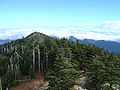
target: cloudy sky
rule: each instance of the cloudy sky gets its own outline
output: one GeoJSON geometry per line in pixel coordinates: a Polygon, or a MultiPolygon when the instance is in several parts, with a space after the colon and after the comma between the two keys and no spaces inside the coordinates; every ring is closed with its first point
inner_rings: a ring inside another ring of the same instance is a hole
{"type": "Polygon", "coordinates": [[[45,34],[54,36],[63,37],[75,36],[77,38],[84,39],[84,38],[100,40],[113,40],[120,39],[120,11],[119,13],[120,7],[120,1],[118,0],[0,0],[0,39],[14,39],[19,38],[23,36],[26,36],[31,33],[35,31],[41,32],[45,34]]]}

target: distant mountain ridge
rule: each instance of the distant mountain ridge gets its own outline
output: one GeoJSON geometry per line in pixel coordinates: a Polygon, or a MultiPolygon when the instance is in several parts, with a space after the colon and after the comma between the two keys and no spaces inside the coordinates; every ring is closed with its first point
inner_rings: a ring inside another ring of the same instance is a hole
{"type": "Polygon", "coordinates": [[[72,36],[71,36],[67,39],[70,41],[76,42],[77,41],[81,43],[86,44],[95,45],[101,48],[105,48],[103,49],[107,50],[111,52],[115,52],[113,53],[120,55],[120,43],[119,42],[111,41],[100,40],[86,39],[80,40],[82,39],[78,39],[72,36]]]}
{"type": "Polygon", "coordinates": [[[4,40],[0,39],[0,44],[3,44],[11,41],[12,40],[6,39],[4,40]]]}

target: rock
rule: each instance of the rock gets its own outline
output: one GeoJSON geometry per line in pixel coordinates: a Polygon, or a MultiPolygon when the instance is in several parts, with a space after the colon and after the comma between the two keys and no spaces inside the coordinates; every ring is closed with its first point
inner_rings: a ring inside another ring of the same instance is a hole
{"type": "Polygon", "coordinates": [[[78,85],[83,86],[81,87],[85,87],[86,79],[86,77],[82,76],[82,77],[75,80],[75,84],[78,85]]]}
{"type": "Polygon", "coordinates": [[[103,83],[103,86],[107,86],[110,87],[110,84],[109,83],[105,83],[104,85],[103,83]]]}
{"type": "MultiPolygon", "coordinates": [[[[120,90],[120,86],[115,84],[113,84],[112,87],[113,90],[120,90]]],[[[106,84],[103,84],[104,89],[105,87],[109,87],[110,89],[110,84],[108,83],[104,83],[106,84]]]]}
{"type": "Polygon", "coordinates": [[[115,90],[120,90],[120,86],[115,84],[111,86],[113,87],[112,88],[115,90]]]}
{"type": "Polygon", "coordinates": [[[78,85],[74,85],[73,90],[88,90],[86,89],[85,89],[78,85]]]}

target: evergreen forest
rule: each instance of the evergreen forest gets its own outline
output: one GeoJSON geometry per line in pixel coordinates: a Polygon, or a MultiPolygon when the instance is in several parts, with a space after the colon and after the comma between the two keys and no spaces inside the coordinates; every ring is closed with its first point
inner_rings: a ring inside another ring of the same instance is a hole
{"type": "Polygon", "coordinates": [[[99,48],[94,45],[89,45],[80,43],[77,41],[75,42],[69,41],[65,38],[57,39],[53,38],[38,32],[34,32],[28,36],[21,39],[16,40],[0,45],[0,65],[1,85],[2,89],[5,90],[20,83],[22,83],[22,77],[24,76],[28,76],[28,79],[31,80],[35,78],[35,74],[37,73],[41,73],[46,81],[49,81],[49,86],[48,90],[69,90],[76,84],[74,80],[81,78],[81,77],[85,77],[85,83],[84,87],[88,90],[114,90],[113,86],[120,86],[120,57],[114,54],[104,50],[103,48],[99,48]],[[107,83],[110,85],[105,85],[107,83]]]}

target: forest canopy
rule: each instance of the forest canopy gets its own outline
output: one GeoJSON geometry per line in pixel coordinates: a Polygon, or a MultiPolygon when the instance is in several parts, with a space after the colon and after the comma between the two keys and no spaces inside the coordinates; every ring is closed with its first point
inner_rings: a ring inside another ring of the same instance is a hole
{"type": "Polygon", "coordinates": [[[33,79],[36,72],[38,72],[42,73],[45,79],[45,80],[49,81],[49,90],[68,90],[74,86],[75,84],[75,79],[77,79],[83,76],[86,77],[86,81],[85,86],[88,90],[102,90],[100,89],[107,90],[112,90],[112,86],[115,85],[120,85],[120,57],[101,48],[99,48],[93,45],[90,45],[82,44],[78,42],[70,42],[65,38],[59,39],[55,39],[41,33],[36,32],[24,38],[12,41],[8,43],[1,45],[0,46],[0,73],[3,73],[2,78],[2,86],[3,90],[7,87],[9,88],[10,87],[22,82],[20,82],[22,76],[27,75],[29,76],[29,79],[33,79]],[[111,85],[108,87],[104,87],[104,83],[105,84],[108,83],[111,85]]]}

